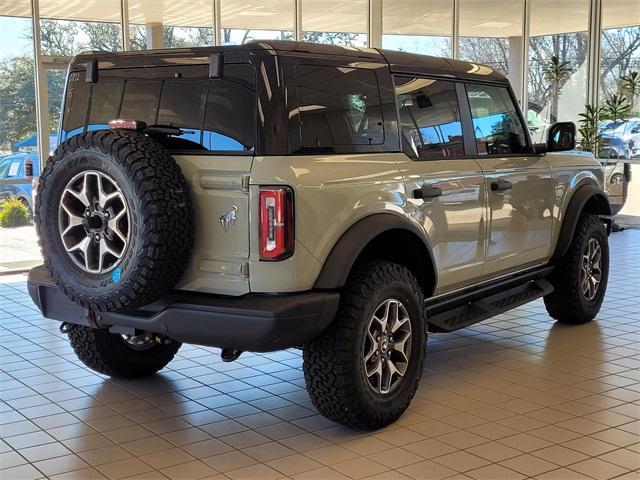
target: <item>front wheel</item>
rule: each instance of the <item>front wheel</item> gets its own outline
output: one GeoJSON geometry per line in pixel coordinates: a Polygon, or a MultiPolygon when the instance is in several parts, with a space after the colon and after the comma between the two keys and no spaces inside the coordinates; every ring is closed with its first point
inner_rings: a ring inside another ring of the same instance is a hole
{"type": "Polygon", "coordinates": [[[94,329],[90,327],[78,325],[71,325],[68,331],[69,341],[77,357],[88,367],[95,371],[112,377],[127,378],[142,378],[154,374],[163,368],[169,363],[180,348],[181,343],[170,340],[158,340],[154,334],[146,332],[133,336],[128,336],[110,333],[108,329],[94,329]]]}
{"type": "Polygon", "coordinates": [[[560,323],[573,324],[581,324],[592,320],[599,312],[603,301],[607,285],[609,269],[609,253],[607,233],[602,221],[597,215],[585,213],[580,216],[571,245],[563,258],[558,262],[550,279],[555,290],[544,298],[545,305],[549,314],[560,323]]]}
{"type": "Polygon", "coordinates": [[[305,347],[303,368],[307,390],[315,407],[328,419],[348,426],[367,430],[381,428],[395,421],[408,407],[417,389],[422,373],[426,334],[422,292],[414,276],[406,267],[393,263],[376,261],[358,268],[351,276],[343,292],[340,308],[334,321],[324,332],[305,347]]]}

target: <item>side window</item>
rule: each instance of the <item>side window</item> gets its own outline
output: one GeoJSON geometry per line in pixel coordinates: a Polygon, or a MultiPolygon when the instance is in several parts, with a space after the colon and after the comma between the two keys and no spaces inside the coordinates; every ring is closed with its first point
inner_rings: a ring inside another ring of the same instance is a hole
{"type": "Polygon", "coordinates": [[[384,141],[384,131],[379,89],[375,72],[369,69],[310,65],[296,65],[296,83],[298,102],[298,109],[291,113],[297,113],[300,126],[302,145],[306,147],[331,147],[343,145],[381,145],[384,141]]]}
{"type": "Polygon", "coordinates": [[[18,178],[20,175],[20,171],[22,163],[22,161],[20,160],[13,160],[13,161],[9,163],[6,173],[5,178],[18,178]]]}
{"type": "Polygon", "coordinates": [[[426,159],[446,158],[465,155],[462,131],[462,126],[456,92],[455,83],[447,80],[437,80],[424,78],[395,76],[394,80],[399,113],[403,149],[411,158],[426,159]]]}
{"type": "Polygon", "coordinates": [[[496,86],[467,84],[466,88],[470,106],[477,149],[479,155],[495,155],[519,153],[528,153],[528,147],[525,132],[513,101],[506,88],[496,86]]]}

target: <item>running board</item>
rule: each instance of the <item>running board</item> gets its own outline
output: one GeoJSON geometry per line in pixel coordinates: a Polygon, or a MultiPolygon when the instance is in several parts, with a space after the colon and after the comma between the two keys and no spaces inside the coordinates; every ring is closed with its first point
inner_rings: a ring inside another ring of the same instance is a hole
{"type": "Polygon", "coordinates": [[[449,332],[464,328],[512,309],[547,295],[553,291],[553,286],[545,278],[533,280],[529,280],[523,283],[500,290],[487,292],[483,295],[478,292],[470,293],[467,297],[463,296],[432,304],[427,304],[427,319],[429,331],[436,332],[449,332]]]}

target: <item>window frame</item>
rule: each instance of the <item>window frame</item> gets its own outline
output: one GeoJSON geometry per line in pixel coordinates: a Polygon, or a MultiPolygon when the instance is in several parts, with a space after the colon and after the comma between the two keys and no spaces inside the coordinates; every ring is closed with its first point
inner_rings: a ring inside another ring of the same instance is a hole
{"type": "Polygon", "coordinates": [[[395,89],[395,77],[408,77],[450,81],[455,83],[456,87],[460,117],[462,124],[463,140],[465,152],[465,156],[460,156],[425,159],[415,158],[405,153],[401,142],[399,151],[404,153],[413,161],[449,161],[473,159],[478,160],[486,158],[504,158],[530,156],[541,156],[545,154],[535,152],[529,130],[525,123],[523,113],[520,108],[510,83],[487,81],[479,81],[443,75],[431,75],[408,71],[393,71],[391,75],[394,88],[394,100],[395,114],[398,126],[398,137],[400,141],[400,114],[395,89]],[[513,104],[516,108],[518,119],[523,128],[527,145],[526,152],[516,153],[478,155],[470,104],[467,94],[466,85],[470,85],[491,86],[506,89],[513,104]]]}

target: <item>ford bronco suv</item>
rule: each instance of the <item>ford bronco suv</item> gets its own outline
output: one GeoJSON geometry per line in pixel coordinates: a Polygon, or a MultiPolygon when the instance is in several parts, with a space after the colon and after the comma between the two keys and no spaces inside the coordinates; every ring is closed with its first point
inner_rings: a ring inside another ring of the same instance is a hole
{"type": "Polygon", "coordinates": [[[37,227],[46,264],[31,271],[27,287],[45,317],[60,321],[77,355],[88,367],[107,375],[133,378],[151,375],[169,364],[183,342],[222,348],[222,359],[232,362],[244,351],[264,352],[295,347],[302,348],[304,377],[311,401],[323,415],[337,422],[363,429],[381,428],[397,419],[408,407],[422,375],[427,331],[448,333],[542,297],[550,315],[560,323],[579,324],[592,320],[600,309],[607,284],[610,207],[602,188],[603,169],[591,156],[573,154],[575,127],[568,122],[551,126],[546,144],[533,144],[507,79],[487,66],[398,52],[269,40],[234,46],[118,53],[90,52],[76,56],[69,68],[62,117],[60,145],[45,165],[36,194],[37,227]]]}

